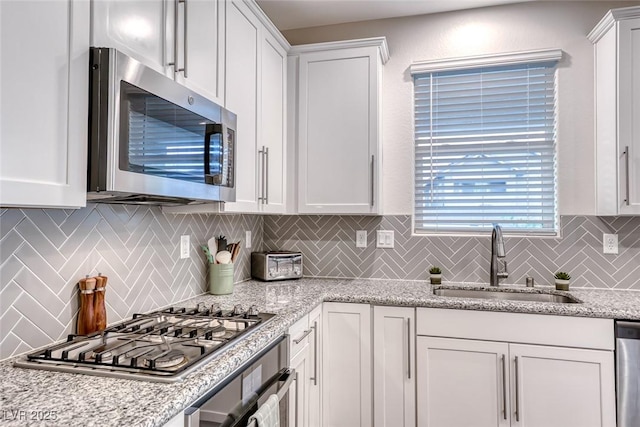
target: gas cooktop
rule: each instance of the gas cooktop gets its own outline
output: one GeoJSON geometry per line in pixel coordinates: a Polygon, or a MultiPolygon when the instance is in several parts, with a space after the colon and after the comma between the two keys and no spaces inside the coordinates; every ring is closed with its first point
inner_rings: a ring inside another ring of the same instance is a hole
{"type": "Polygon", "coordinates": [[[178,381],[213,357],[223,347],[254,331],[275,315],[267,313],[259,313],[256,307],[252,305],[246,312],[239,304],[230,311],[224,311],[216,306],[207,308],[200,304],[195,309],[171,308],[146,314],[135,314],[131,320],[124,321],[101,332],[89,335],[69,335],[67,341],[29,354],[14,365],[20,367],[152,381],[169,382],[178,381]]]}

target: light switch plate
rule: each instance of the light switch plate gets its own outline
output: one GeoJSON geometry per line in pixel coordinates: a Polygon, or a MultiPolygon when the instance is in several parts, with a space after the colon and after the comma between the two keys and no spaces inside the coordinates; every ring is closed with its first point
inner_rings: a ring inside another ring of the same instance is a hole
{"type": "Polygon", "coordinates": [[[252,234],[250,230],[246,230],[245,233],[245,248],[251,248],[252,242],[252,234]]]}
{"type": "Polygon", "coordinates": [[[180,245],[180,258],[182,259],[186,259],[190,257],[190,235],[183,235],[181,236],[180,245]]]}
{"type": "Polygon", "coordinates": [[[357,230],[356,233],[356,248],[366,248],[367,246],[367,231],[365,230],[357,230]]]}
{"type": "Polygon", "coordinates": [[[379,248],[394,248],[394,230],[378,230],[377,232],[376,247],[379,248]]]}
{"type": "Polygon", "coordinates": [[[603,254],[618,254],[618,234],[606,234],[606,232],[603,236],[603,254]]]}

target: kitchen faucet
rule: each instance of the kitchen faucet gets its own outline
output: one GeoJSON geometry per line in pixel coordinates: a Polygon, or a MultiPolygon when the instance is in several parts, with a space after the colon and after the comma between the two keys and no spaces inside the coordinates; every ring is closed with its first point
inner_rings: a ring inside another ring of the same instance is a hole
{"type": "Polygon", "coordinates": [[[500,272],[499,265],[499,258],[506,258],[503,236],[501,227],[494,223],[491,240],[491,254],[490,277],[490,286],[499,286],[499,279],[504,279],[508,277],[507,264],[506,260],[503,260],[504,270],[500,272]]]}

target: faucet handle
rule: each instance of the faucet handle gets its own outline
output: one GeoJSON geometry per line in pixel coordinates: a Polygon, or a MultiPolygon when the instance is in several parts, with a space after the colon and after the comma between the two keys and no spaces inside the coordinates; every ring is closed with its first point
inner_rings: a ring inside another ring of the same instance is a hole
{"type": "Polygon", "coordinates": [[[508,278],[509,276],[507,266],[507,262],[508,261],[504,260],[502,262],[504,266],[504,270],[502,271],[498,271],[497,276],[497,277],[502,278],[508,278]]]}

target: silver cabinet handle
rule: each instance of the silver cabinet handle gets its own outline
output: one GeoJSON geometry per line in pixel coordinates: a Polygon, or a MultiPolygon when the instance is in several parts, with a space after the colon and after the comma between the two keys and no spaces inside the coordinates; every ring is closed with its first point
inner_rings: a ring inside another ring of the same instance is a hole
{"type": "Polygon", "coordinates": [[[314,325],[310,327],[313,330],[314,334],[314,373],[312,378],[309,379],[313,381],[313,386],[317,386],[318,372],[318,340],[317,321],[314,321],[314,325]]]}
{"type": "Polygon", "coordinates": [[[178,0],[184,3],[184,11],[183,20],[184,24],[183,33],[184,31],[183,38],[183,67],[182,69],[184,77],[187,78],[188,77],[187,73],[188,51],[188,23],[187,0],[178,0]]]}
{"type": "Polygon", "coordinates": [[[408,379],[411,379],[411,320],[409,317],[407,320],[407,340],[408,338],[407,345],[407,358],[408,366],[407,364],[408,375],[408,379]]]}
{"type": "Polygon", "coordinates": [[[303,341],[313,330],[314,329],[309,329],[305,331],[304,331],[302,335],[298,339],[294,339],[293,341],[296,345],[303,341]]]}
{"type": "Polygon", "coordinates": [[[507,408],[506,401],[507,397],[506,378],[506,364],[505,355],[503,354],[501,358],[502,372],[502,376],[503,398],[503,414],[504,420],[507,420],[507,408]]]}
{"type": "Polygon", "coordinates": [[[169,62],[168,65],[174,67],[174,76],[177,72],[178,62],[177,63],[178,45],[178,24],[179,4],[179,0],[174,0],[174,32],[173,37],[174,35],[173,52],[173,62],[169,62]]]}
{"type": "Polygon", "coordinates": [[[259,204],[264,204],[264,188],[263,184],[264,170],[264,146],[261,148],[263,149],[258,151],[259,157],[260,176],[259,189],[259,195],[258,200],[259,204]]]}
{"type": "Polygon", "coordinates": [[[269,204],[269,152],[268,147],[264,147],[265,164],[264,183],[264,189],[265,187],[264,196],[265,204],[269,204]]]}
{"type": "Polygon", "coordinates": [[[260,184],[261,188],[262,200],[262,204],[266,204],[266,189],[265,182],[266,178],[265,177],[265,173],[267,165],[266,164],[267,160],[266,155],[266,147],[262,145],[262,161],[261,182],[260,184]]]}
{"type": "Polygon", "coordinates": [[[514,360],[515,364],[515,411],[516,421],[519,422],[519,398],[518,371],[518,357],[516,356],[514,360]]]}
{"type": "Polygon", "coordinates": [[[626,146],[624,152],[625,156],[626,168],[625,167],[626,173],[626,197],[625,202],[628,207],[630,204],[630,172],[629,168],[630,164],[630,157],[629,146],[626,146]]]}
{"type": "Polygon", "coordinates": [[[375,186],[374,182],[375,176],[375,157],[373,154],[371,157],[371,207],[373,207],[375,203],[375,186]]]}
{"type": "Polygon", "coordinates": [[[186,0],[174,0],[174,31],[173,62],[167,64],[174,67],[174,75],[180,72],[184,72],[184,76],[187,77],[186,70],[186,66],[187,58],[186,60],[187,38],[187,5],[186,0]],[[183,21],[184,25],[183,44],[184,50],[183,54],[184,66],[183,68],[178,68],[178,28],[179,3],[184,3],[184,14],[183,21]]]}
{"type": "Polygon", "coordinates": [[[300,386],[299,385],[299,381],[298,372],[296,372],[295,375],[296,386],[295,405],[295,427],[298,427],[299,409],[299,390],[300,386]]]}

